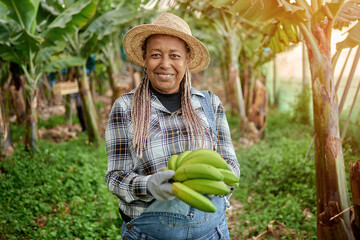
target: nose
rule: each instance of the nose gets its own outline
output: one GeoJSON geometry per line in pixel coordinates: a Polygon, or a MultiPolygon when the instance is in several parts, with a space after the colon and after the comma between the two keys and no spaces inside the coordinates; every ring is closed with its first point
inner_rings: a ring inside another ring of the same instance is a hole
{"type": "Polygon", "coordinates": [[[166,69],[170,67],[171,66],[171,62],[169,57],[165,55],[161,60],[162,60],[160,64],[160,67],[164,69],[166,69]]]}

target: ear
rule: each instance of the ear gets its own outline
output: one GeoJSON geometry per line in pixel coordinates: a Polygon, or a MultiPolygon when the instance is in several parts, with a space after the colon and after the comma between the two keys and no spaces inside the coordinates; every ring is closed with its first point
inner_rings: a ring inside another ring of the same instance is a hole
{"type": "Polygon", "coordinates": [[[187,54],[186,62],[187,66],[189,66],[191,59],[191,55],[189,51],[187,54]]]}

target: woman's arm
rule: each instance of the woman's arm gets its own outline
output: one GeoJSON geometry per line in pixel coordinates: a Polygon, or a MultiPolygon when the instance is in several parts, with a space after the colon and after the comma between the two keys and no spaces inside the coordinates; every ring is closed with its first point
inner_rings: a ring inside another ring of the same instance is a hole
{"type": "Polygon", "coordinates": [[[138,200],[147,201],[151,201],[153,198],[148,194],[146,189],[147,181],[150,176],[142,176],[134,172],[134,160],[131,151],[131,141],[128,130],[131,125],[131,101],[127,101],[129,96],[125,97],[119,98],[114,104],[109,115],[109,117],[105,133],[108,167],[105,178],[109,189],[112,193],[127,203],[138,200]]]}

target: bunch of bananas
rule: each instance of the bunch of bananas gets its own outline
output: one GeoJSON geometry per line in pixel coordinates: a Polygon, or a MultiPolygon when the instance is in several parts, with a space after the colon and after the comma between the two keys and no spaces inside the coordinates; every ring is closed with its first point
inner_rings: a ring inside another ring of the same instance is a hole
{"type": "Polygon", "coordinates": [[[224,159],[215,151],[208,149],[200,149],[192,151],[185,151],[178,155],[172,155],[169,159],[167,168],[175,171],[175,175],[173,178],[172,189],[175,196],[191,206],[203,211],[210,212],[215,212],[216,208],[208,198],[202,194],[221,195],[229,194],[230,190],[229,186],[239,186],[239,178],[230,170],[228,165],[224,159]]]}

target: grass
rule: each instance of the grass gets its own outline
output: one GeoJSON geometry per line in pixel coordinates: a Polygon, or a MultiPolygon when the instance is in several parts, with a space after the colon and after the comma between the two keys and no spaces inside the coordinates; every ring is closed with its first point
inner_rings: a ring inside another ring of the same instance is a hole
{"type": "Polygon", "coordinates": [[[21,144],[17,146],[15,154],[0,163],[0,186],[1,190],[0,197],[0,239],[120,239],[120,229],[122,221],[119,215],[116,198],[108,190],[104,178],[107,163],[104,142],[98,149],[85,144],[87,136],[81,135],[78,139],[57,144],[51,142],[41,141],[39,153],[32,156],[21,150],[24,148],[21,144]]]}
{"type": "MultiPolygon", "coordinates": [[[[284,223],[287,228],[296,230],[300,239],[316,239],[316,205],[315,172],[313,160],[304,158],[311,141],[312,135],[312,127],[308,125],[296,124],[291,123],[292,116],[285,114],[281,114],[275,110],[271,110],[272,113],[269,117],[265,135],[266,139],[254,145],[248,149],[241,149],[237,151],[237,156],[240,163],[241,173],[240,187],[235,190],[234,196],[243,206],[242,212],[238,215],[236,229],[232,234],[244,239],[259,235],[261,232],[265,231],[270,221],[273,220],[284,223]],[[308,217],[309,213],[313,214],[313,217],[308,217]]],[[[292,239],[290,236],[283,239],[292,239]]]]}

